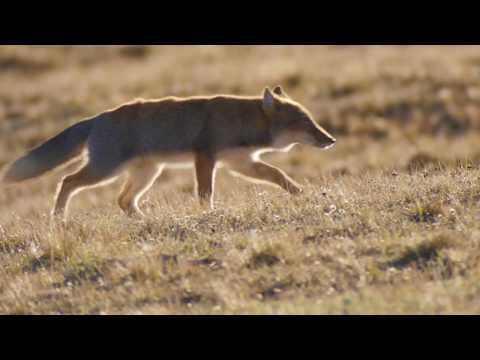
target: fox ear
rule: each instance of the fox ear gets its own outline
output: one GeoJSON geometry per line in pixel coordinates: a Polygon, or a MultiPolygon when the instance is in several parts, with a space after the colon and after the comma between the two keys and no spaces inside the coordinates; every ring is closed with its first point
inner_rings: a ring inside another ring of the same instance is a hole
{"type": "Polygon", "coordinates": [[[279,85],[275,87],[273,91],[276,94],[281,96],[284,95],[283,90],[280,85],[279,85]]]}
{"type": "Polygon", "coordinates": [[[274,95],[268,87],[266,87],[264,91],[263,98],[263,106],[264,110],[268,113],[271,113],[275,111],[276,104],[277,100],[274,95]]]}
{"type": "Polygon", "coordinates": [[[281,96],[285,98],[289,98],[288,94],[284,91],[280,85],[279,85],[275,87],[273,91],[275,94],[281,96]]]}

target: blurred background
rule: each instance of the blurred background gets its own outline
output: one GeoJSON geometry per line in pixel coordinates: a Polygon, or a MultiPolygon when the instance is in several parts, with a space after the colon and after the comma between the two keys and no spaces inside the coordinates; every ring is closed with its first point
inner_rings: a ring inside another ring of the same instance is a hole
{"type": "MultiPolygon", "coordinates": [[[[0,46],[0,167],[75,122],[138,97],[157,98],[171,95],[182,96],[222,93],[242,95],[260,95],[265,86],[281,85],[292,98],[305,105],[314,115],[317,121],[338,139],[337,147],[323,153],[306,147],[296,149],[288,155],[272,155],[271,162],[279,165],[300,181],[318,182],[323,175],[352,176],[366,172],[409,171],[430,167],[476,166],[480,159],[479,135],[480,119],[480,47],[476,46],[354,46],[0,46]]],[[[27,214],[30,208],[22,199],[24,195],[43,197],[51,195],[60,176],[57,172],[29,185],[10,188],[0,195],[0,202],[27,214]]],[[[162,178],[162,189],[176,188],[189,193],[194,188],[191,174],[167,172],[162,178]]],[[[101,201],[99,194],[115,192],[119,189],[96,189],[84,198],[93,203],[101,201]]],[[[219,176],[219,186],[227,186],[233,178],[219,176]]]]}

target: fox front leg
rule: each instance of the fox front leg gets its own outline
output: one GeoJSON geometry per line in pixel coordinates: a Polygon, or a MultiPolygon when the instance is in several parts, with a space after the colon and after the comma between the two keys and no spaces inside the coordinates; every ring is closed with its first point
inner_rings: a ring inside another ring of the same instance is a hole
{"type": "Polygon", "coordinates": [[[249,157],[243,161],[233,164],[229,164],[229,171],[235,175],[239,175],[249,181],[258,182],[257,180],[270,183],[279,186],[293,195],[301,193],[303,191],[301,186],[287,175],[283,170],[259,160],[254,160],[249,157]]]}
{"type": "Polygon", "coordinates": [[[211,208],[213,208],[214,187],[215,179],[215,169],[216,161],[214,157],[210,155],[203,153],[195,153],[195,166],[196,188],[196,192],[201,204],[208,202],[211,208]]]}

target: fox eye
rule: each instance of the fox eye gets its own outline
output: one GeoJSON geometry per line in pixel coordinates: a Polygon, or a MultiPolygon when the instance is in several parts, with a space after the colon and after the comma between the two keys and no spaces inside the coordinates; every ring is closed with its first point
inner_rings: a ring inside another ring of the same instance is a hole
{"type": "Polygon", "coordinates": [[[305,114],[301,114],[301,118],[300,116],[302,122],[310,122],[310,120],[309,116],[308,116],[305,114]]]}

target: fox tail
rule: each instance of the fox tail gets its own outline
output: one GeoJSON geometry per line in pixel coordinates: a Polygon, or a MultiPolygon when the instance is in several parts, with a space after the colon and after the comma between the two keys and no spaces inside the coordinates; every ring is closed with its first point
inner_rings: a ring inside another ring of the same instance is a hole
{"type": "Polygon", "coordinates": [[[39,176],[59,166],[80,155],[89,136],[93,123],[93,119],[89,119],[78,123],[66,129],[59,134],[46,141],[46,142],[31,150],[26,154],[9,165],[2,175],[0,175],[0,181],[7,183],[12,183],[19,182],[39,176]]]}

